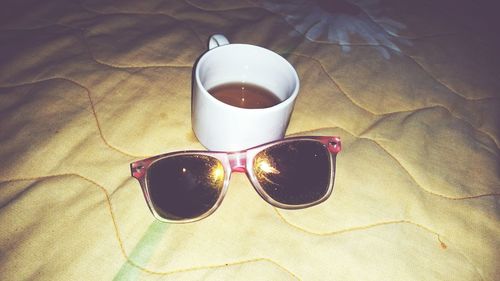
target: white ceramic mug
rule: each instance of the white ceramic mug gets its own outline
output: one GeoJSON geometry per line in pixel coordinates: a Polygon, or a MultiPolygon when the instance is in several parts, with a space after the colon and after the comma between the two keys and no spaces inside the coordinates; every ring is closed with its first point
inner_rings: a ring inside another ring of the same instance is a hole
{"type": "Polygon", "coordinates": [[[283,138],[285,134],[299,89],[299,81],[297,73],[290,63],[279,55],[265,48],[246,44],[232,44],[222,35],[218,34],[210,37],[209,42],[209,50],[201,56],[195,66],[192,91],[192,127],[197,138],[207,149],[221,151],[236,151],[283,138]],[[257,85],[270,91],[282,101],[274,106],[264,108],[250,109],[233,106],[225,103],[212,96],[208,91],[216,86],[230,83],[247,83],[257,85]]]}

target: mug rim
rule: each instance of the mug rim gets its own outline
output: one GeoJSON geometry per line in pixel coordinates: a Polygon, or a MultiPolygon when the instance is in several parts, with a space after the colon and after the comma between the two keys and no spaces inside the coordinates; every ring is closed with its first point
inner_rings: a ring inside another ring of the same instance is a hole
{"type": "Polygon", "coordinates": [[[198,60],[195,65],[195,81],[203,95],[208,96],[209,99],[218,104],[226,107],[232,110],[241,110],[250,112],[276,110],[278,110],[289,105],[289,104],[294,102],[297,97],[299,92],[300,84],[299,78],[297,72],[290,62],[283,57],[277,53],[269,49],[259,46],[250,44],[238,43],[232,43],[224,45],[218,46],[208,50],[200,56],[198,60]],[[208,91],[204,86],[200,79],[200,66],[207,58],[210,54],[214,54],[216,52],[220,52],[225,48],[230,48],[232,47],[255,48],[259,50],[277,57],[278,60],[284,63],[291,72],[295,85],[292,92],[288,97],[277,104],[269,107],[261,108],[245,108],[236,106],[223,102],[211,95],[208,91]]]}

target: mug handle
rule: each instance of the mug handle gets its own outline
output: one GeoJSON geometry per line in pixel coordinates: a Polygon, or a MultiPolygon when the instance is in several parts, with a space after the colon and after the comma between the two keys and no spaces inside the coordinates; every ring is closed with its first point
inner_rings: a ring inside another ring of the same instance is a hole
{"type": "Polygon", "coordinates": [[[213,48],[229,44],[229,42],[228,40],[224,35],[220,34],[214,34],[209,38],[208,47],[209,50],[213,49],[213,48]]]}

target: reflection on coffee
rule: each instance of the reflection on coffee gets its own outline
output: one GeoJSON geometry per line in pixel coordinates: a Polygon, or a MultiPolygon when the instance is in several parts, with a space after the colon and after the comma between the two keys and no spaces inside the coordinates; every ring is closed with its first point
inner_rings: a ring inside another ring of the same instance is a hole
{"type": "Polygon", "coordinates": [[[280,103],[282,101],[274,94],[266,89],[256,85],[245,83],[228,83],[226,84],[222,84],[208,90],[210,94],[219,100],[227,104],[238,107],[250,109],[271,107],[280,103]]]}

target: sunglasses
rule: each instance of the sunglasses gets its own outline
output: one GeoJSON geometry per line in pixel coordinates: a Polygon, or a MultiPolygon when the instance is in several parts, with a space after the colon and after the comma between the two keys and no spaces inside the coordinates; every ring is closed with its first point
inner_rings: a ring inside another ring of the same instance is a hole
{"type": "Polygon", "coordinates": [[[221,203],[227,191],[232,172],[245,172],[256,191],[267,202],[276,207],[286,209],[297,209],[309,207],[325,201],[331,194],[334,182],[336,155],[341,149],[340,138],[332,136],[309,136],[305,137],[294,137],[272,142],[241,151],[235,152],[186,151],[163,154],[131,163],[132,176],[139,181],[149,208],[157,219],[164,222],[177,223],[193,222],[205,218],[214,212],[221,203]]]}

